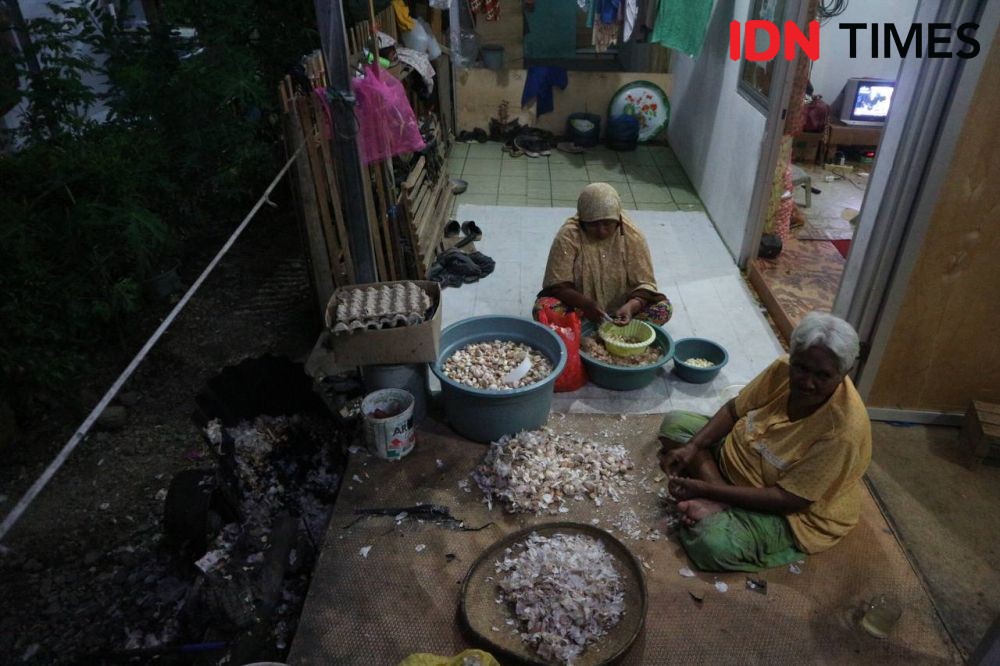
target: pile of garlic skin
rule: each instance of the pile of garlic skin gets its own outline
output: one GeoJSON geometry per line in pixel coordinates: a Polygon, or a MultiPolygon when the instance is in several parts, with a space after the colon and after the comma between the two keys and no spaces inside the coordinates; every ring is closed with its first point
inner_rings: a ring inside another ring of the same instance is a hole
{"type": "Polygon", "coordinates": [[[698,357],[700,358],[690,358],[682,361],[685,364],[693,367],[702,368],[707,368],[714,367],[716,364],[710,360],[698,357]]]}
{"type": "Polygon", "coordinates": [[[619,502],[624,492],[628,473],[635,466],[623,444],[602,444],[566,434],[557,434],[546,428],[504,437],[492,444],[483,461],[472,474],[483,493],[491,510],[494,498],[501,502],[508,512],[566,513],[565,501],[589,498],[599,506],[605,496],[619,502]]]}
{"type": "Polygon", "coordinates": [[[443,365],[442,370],[446,376],[456,382],[481,389],[500,391],[510,390],[530,385],[542,380],[552,372],[553,366],[545,356],[527,345],[511,341],[496,340],[491,342],[472,343],[454,352],[443,365]],[[524,360],[526,353],[531,359],[531,368],[524,377],[511,385],[504,382],[504,376],[516,369],[524,360]]]}
{"type": "Polygon", "coordinates": [[[502,561],[495,561],[501,595],[497,602],[509,604],[516,618],[521,639],[532,647],[546,661],[571,665],[587,647],[619,623],[625,612],[624,583],[615,566],[614,559],[601,542],[589,536],[558,534],[548,538],[533,532],[526,541],[509,550],[502,561]]]}

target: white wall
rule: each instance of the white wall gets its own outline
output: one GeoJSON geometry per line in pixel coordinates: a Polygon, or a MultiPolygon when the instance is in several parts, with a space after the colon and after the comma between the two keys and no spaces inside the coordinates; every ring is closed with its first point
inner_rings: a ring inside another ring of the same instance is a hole
{"type": "Polygon", "coordinates": [[[746,21],[751,0],[722,1],[716,3],[704,46],[697,60],[676,52],[672,56],[673,92],[671,99],[672,115],[668,131],[670,143],[706,207],[708,213],[731,254],[738,258],[746,230],[756,172],[761,153],[766,117],[736,92],[741,63],[728,58],[729,29],[730,20],[746,21]]]}
{"type": "MultiPolygon", "coordinates": [[[[52,12],[47,5],[54,0],[20,0],[20,8],[25,21],[29,22],[33,19],[53,16],[52,12]]],[[[18,126],[26,105],[22,102],[0,119],[0,125],[7,129],[12,129],[18,126]]],[[[100,73],[88,73],[83,75],[82,82],[98,93],[104,93],[107,88],[106,78],[100,73]]],[[[102,102],[98,101],[89,110],[88,116],[92,119],[103,120],[107,114],[107,108],[102,102]]],[[[128,7],[129,16],[142,20],[144,16],[141,3],[133,0],[128,7]]],[[[95,59],[98,66],[103,65],[103,56],[92,55],[95,59]]],[[[28,85],[25,81],[21,85],[28,85]]]]}
{"type": "MultiPolygon", "coordinates": [[[[849,78],[868,76],[896,80],[901,60],[893,44],[893,57],[872,59],[870,24],[879,22],[881,31],[884,23],[894,23],[901,38],[905,37],[915,15],[918,0],[881,0],[875,1],[851,0],[843,14],[832,19],[821,28],[821,57],[812,64],[811,80],[816,94],[821,94],[830,105],[841,95],[843,87],[849,78]],[[857,45],[856,58],[850,59],[850,31],[836,27],[842,23],[864,23],[868,25],[867,29],[857,31],[857,45]]],[[[880,33],[879,54],[883,55],[884,42],[880,33]]],[[[923,40],[926,57],[926,33],[923,40]]],[[[909,57],[914,57],[913,45],[909,57]]]]}

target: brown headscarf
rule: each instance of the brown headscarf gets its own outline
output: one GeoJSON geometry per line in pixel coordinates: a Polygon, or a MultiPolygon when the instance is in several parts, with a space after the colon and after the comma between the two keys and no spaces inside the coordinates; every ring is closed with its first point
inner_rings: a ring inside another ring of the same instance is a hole
{"type": "Polygon", "coordinates": [[[550,250],[544,278],[542,295],[556,285],[568,283],[585,296],[594,299],[604,310],[613,311],[635,295],[653,303],[667,298],[657,290],[649,248],[644,236],[629,218],[622,213],[620,196],[613,187],[605,183],[593,183],[583,188],[578,199],[578,214],[566,221],[557,234],[550,250]],[[603,219],[621,219],[621,226],[606,240],[594,240],[583,230],[581,222],[603,219]]]}

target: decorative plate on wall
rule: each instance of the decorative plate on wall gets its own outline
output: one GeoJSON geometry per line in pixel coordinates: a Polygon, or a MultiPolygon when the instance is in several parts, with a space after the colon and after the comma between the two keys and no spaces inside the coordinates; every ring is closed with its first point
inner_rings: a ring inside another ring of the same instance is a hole
{"type": "Polygon", "coordinates": [[[637,117],[640,123],[639,142],[649,141],[667,127],[670,115],[670,107],[666,93],[657,85],[649,81],[639,80],[625,85],[614,94],[609,105],[608,114],[609,118],[615,115],[625,114],[637,117]]]}

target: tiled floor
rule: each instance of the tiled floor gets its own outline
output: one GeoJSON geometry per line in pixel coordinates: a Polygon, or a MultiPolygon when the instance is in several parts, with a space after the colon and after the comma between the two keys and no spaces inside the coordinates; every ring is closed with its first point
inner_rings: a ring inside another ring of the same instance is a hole
{"type": "MultiPolygon", "coordinates": [[[[716,340],[728,349],[730,361],[713,383],[702,385],[685,384],[669,372],[669,363],[651,386],[639,391],[615,392],[588,385],[576,392],[556,395],[553,408],[557,411],[580,413],[660,413],[679,408],[713,413],[738,385],[745,384],[782,352],[782,348],[751,295],[736,266],[704,211],[634,211],[628,211],[649,242],[659,286],[674,303],[675,315],[665,328],[674,340],[695,335],[716,340]]],[[[461,204],[457,219],[477,221],[485,236],[476,246],[498,263],[494,273],[480,282],[444,292],[443,326],[475,315],[502,314],[528,317],[542,281],[548,251],[557,229],[576,209],[569,207],[516,207],[461,204]]]]}
{"type": "Polygon", "coordinates": [[[466,193],[458,197],[457,204],[502,205],[529,207],[575,207],[580,188],[591,182],[610,182],[618,189],[626,208],[632,210],[681,211],[700,211],[704,210],[694,189],[670,148],[663,146],[641,146],[632,152],[616,152],[601,148],[589,150],[583,154],[570,154],[554,151],[549,157],[531,158],[524,156],[515,159],[502,152],[500,143],[491,142],[482,144],[455,143],[448,158],[450,174],[468,181],[469,187],[466,193]]]}

